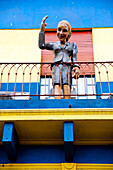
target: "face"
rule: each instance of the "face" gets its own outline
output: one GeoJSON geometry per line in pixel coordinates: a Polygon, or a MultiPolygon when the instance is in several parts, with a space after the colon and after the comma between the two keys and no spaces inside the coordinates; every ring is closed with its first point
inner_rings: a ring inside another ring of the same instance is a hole
{"type": "Polygon", "coordinates": [[[62,44],[64,44],[67,40],[69,34],[69,30],[67,25],[64,23],[60,24],[58,24],[57,32],[57,36],[62,44]]]}

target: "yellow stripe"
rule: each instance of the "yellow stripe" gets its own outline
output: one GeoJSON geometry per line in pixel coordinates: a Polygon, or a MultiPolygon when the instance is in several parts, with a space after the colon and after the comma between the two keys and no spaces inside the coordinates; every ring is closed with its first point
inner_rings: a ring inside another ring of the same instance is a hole
{"type": "Polygon", "coordinates": [[[2,169],[6,170],[11,169],[16,170],[16,169],[20,170],[24,169],[22,170],[26,169],[27,170],[27,169],[31,170],[32,169],[37,170],[35,169],[40,169],[47,170],[45,169],[58,170],[56,169],[61,170],[104,170],[102,169],[106,170],[110,169],[111,170],[113,169],[113,164],[84,164],[76,163],[78,164],[74,163],[67,163],[55,164],[51,164],[47,163],[49,164],[2,164],[4,165],[0,164],[0,169],[2,169]]]}
{"type": "Polygon", "coordinates": [[[9,109],[0,110],[0,119],[1,121],[16,120],[77,120],[95,119],[97,120],[102,119],[113,119],[113,109],[105,108],[98,109],[94,108],[96,109],[27,109],[18,109],[12,110],[14,109],[7,110],[9,109]]]}

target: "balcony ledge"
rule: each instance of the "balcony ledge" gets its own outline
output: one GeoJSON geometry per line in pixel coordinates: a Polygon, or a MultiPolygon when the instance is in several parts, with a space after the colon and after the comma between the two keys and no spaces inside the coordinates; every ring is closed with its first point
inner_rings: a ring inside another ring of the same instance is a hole
{"type": "Polygon", "coordinates": [[[55,99],[57,100],[51,99],[49,100],[45,99],[47,100],[0,100],[0,109],[47,109],[64,108],[113,108],[113,99],[59,99],[61,100],[55,99]]]}
{"type": "Polygon", "coordinates": [[[0,112],[0,144],[2,144],[1,140],[2,138],[3,131],[3,127],[5,122],[13,122],[15,126],[16,131],[18,135],[20,144],[24,144],[51,145],[62,145],[64,144],[63,133],[64,129],[63,128],[64,122],[73,122],[74,128],[74,145],[94,145],[113,144],[113,108],[61,108],[51,109],[53,108],[49,109],[1,109],[0,112]]]}

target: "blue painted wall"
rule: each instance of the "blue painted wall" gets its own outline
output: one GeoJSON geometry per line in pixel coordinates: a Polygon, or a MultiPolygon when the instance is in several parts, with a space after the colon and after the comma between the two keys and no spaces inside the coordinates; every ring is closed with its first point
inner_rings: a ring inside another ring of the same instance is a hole
{"type": "MultiPolygon", "coordinates": [[[[24,146],[24,145],[19,147],[18,155],[16,163],[61,163],[65,162],[64,146],[24,146]]],[[[82,146],[75,146],[74,149],[74,155],[73,162],[78,163],[102,163],[113,164],[113,146],[100,146],[96,145],[84,146],[80,145],[82,146]]],[[[4,148],[1,145],[0,147],[0,163],[3,164],[9,163],[9,161],[5,152],[4,148]]]]}
{"type": "MultiPolygon", "coordinates": [[[[36,95],[37,93],[37,83],[33,82],[30,84],[31,85],[30,88],[30,94],[32,95],[36,95]]],[[[8,90],[9,94],[10,92],[14,92],[14,89],[15,83],[8,83],[8,90]]],[[[22,83],[16,83],[16,87],[15,92],[20,92],[21,94],[22,90],[22,83]]],[[[1,83],[1,87],[0,92],[6,92],[7,90],[7,83],[1,83]]],[[[28,94],[29,91],[29,83],[24,83],[23,86],[23,92],[27,92],[28,94]]],[[[36,97],[32,96],[31,95],[30,99],[39,99],[39,97],[35,96],[36,97]]],[[[40,85],[38,82],[38,94],[40,94],[40,85]]]]}
{"type": "Polygon", "coordinates": [[[64,19],[68,20],[71,24],[73,28],[77,28],[106,27],[113,27],[113,1],[111,0],[97,0],[99,1],[91,0],[79,0],[81,1],[75,0],[55,0],[57,1],[49,0],[43,0],[43,2],[38,0],[26,0],[0,0],[0,29],[6,29],[11,28],[9,29],[22,28],[40,28],[40,24],[43,17],[48,14],[50,16],[47,20],[48,25],[47,28],[56,28],[59,21],[63,19],[64,19]]]}
{"type": "MultiPolygon", "coordinates": [[[[109,85],[108,83],[108,82],[101,82],[101,88],[100,87],[100,82],[97,82],[96,85],[96,94],[101,94],[101,89],[102,87],[102,93],[105,94],[103,93],[108,93],[108,95],[109,95],[111,91],[112,94],[113,92],[113,82],[109,82],[109,85]],[[110,85],[110,92],[109,91],[109,87],[110,85]]],[[[97,96],[97,100],[98,99],[102,96],[97,96]]]]}

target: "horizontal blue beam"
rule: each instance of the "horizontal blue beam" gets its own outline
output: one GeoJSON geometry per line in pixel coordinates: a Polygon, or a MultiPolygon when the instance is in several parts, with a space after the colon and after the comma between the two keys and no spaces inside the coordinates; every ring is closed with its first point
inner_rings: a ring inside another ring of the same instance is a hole
{"type": "Polygon", "coordinates": [[[61,99],[59,103],[59,99],[57,100],[58,99],[52,100],[53,99],[47,100],[39,100],[35,99],[37,100],[0,100],[0,109],[43,109],[54,108],[52,109],[61,108],[69,108],[71,105],[71,108],[113,108],[113,99],[89,99],[91,100],[87,99],[61,99]]]}
{"type": "MultiPolygon", "coordinates": [[[[64,149],[63,145],[20,145],[19,148],[18,154],[18,158],[16,161],[16,163],[20,164],[25,163],[57,163],[66,162],[65,160],[64,153],[64,149]]],[[[88,163],[109,164],[113,164],[113,145],[74,145],[74,155],[73,162],[80,163],[88,163]]],[[[11,162],[7,159],[5,151],[2,145],[0,145],[0,164],[4,164],[9,163],[11,162]]]]}
{"type": "Polygon", "coordinates": [[[73,122],[64,122],[64,145],[65,159],[67,162],[72,162],[73,160],[73,143],[74,139],[73,134],[73,122]]]}
{"type": "Polygon", "coordinates": [[[18,139],[16,131],[13,123],[5,123],[4,126],[3,135],[2,142],[4,146],[6,152],[9,160],[12,161],[16,161],[17,157],[17,153],[18,139]]]}

